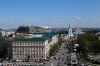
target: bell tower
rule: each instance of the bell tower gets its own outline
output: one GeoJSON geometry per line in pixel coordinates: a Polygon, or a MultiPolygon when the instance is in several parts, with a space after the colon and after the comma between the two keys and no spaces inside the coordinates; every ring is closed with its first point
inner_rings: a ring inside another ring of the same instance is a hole
{"type": "Polygon", "coordinates": [[[72,30],[72,26],[70,25],[69,24],[68,32],[68,36],[71,37],[73,36],[72,30]]]}

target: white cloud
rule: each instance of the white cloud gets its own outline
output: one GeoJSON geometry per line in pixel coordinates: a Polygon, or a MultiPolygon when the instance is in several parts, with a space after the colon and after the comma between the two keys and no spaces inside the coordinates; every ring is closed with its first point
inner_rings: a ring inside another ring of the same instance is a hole
{"type": "Polygon", "coordinates": [[[60,20],[61,23],[63,20],[60,20]]]}
{"type": "Polygon", "coordinates": [[[81,17],[77,16],[73,16],[73,18],[77,19],[81,19],[81,17]]]}
{"type": "Polygon", "coordinates": [[[89,18],[91,16],[85,16],[85,18],[89,18]]]}
{"type": "Polygon", "coordinates": [[[21,21],[21,19],[18,19],[18,21],[21,21]]]}

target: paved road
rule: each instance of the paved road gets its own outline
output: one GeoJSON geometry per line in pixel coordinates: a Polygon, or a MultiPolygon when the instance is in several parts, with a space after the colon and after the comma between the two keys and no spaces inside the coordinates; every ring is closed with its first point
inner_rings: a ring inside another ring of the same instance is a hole
{"type": "Polygon", "coordinates": [[[66,62],[67,62],[67,55],[70,55],[68,54],[67,53],[67,47],[66,49],[67,45],[68,44],[62,43],[62,45],[60,49],[58,54],[56,55],[54,55],[52,60],[47,62],[46,65],[47,66],[51,66],[51,64],[54,64],[54,66],[60,65],[61,66],[66,66],[68,65],[63,63],[66,62]],[[60,56],[60,59],[57,60],[53,58],[55,57],[59,58],[60,56]],[[64,58],[62,62],[62,58],[61,60],[62,56],[64,58]],[[63,56],[63,54],[64,54],[64,55],[63,56]]]}

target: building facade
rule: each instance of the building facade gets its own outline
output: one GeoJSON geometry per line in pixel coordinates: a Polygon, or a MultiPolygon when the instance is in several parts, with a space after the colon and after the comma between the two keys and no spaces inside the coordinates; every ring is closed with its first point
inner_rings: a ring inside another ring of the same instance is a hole
{"type": "Polygon", "coordinates": [[[13,30],[8,30],[10,29],[6,30],[0,30],[0,36],[7,36],[11,34],[14,34],[16,32],[13,30]]]}
{"type": "Polygon", "coordinates": [[[20,26],[17,30],[17,32],[22,33],[28,33],[41,32],[51,32],[51,27],[44,27],[36,26],[28,25],[26,26],[20,26]]]}
{"type": "MultiPolygon", "coordinates": [[[[29,59],[32,60],[43,59],[47,59],[48,56],[49,58],[49,51],[51,47],[51,45],[52,45],[58,42],[58,35],[57,34],[47,33],[49,34],[45,34],[41,33],[43,34],[36,34],[38,35],[38,37],[33,37],[27,36],[28,34],[24,34],[22,37],[22,34],[18,34],[21,36],[16,35],[12,37],[13,39],[11,41],[12,45],[11,43],[12,46],[10,48],[12,49],[11,52],[12,50],[11,54],[12,52],[11,56],[8,56],[12,58],[10,59],[21,60],[29,59]],[[40,38],[39,35],[41,36],[40,38]]],[[[33,34],[29,34],[29,35],[33,36],[35,34],[31,35],[33,34]]]]}
{"type": "Polygon", "coordinates": [[[69,25],[68,32],[68,37],[73,37],[72,27],[73,26],[69,25]]]}

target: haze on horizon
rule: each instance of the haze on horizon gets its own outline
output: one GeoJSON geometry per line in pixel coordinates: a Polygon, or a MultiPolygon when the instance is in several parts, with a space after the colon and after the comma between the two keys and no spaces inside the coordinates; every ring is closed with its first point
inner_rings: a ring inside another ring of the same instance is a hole
{"type": "Polygon", "coordinates": [[[95,27],[93,28],[98,27],[100,27],[100,0],[0,0],[0,28],[16,28],[22,25],[27,25],[44,26],[49,26],[53,28],[68,28],[69,24],[73,25],[72,26],[72,27],[76,27],[78,25],[80,27],[95,27]]]}

